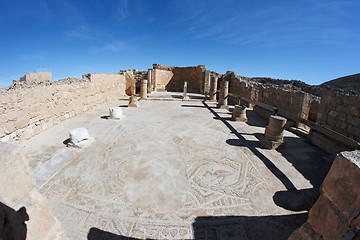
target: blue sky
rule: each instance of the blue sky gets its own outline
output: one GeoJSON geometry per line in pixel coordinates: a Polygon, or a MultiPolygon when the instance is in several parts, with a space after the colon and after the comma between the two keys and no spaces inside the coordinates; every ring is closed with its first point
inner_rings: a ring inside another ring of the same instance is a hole
{"type": "Polygon", "coordinates": [[[178,66],[194,66],[202,64],[211,70],[223,73],[230,69],[240,75],[251,77],[259,76],[301,80],[311,84],[317,84],[342,76],[360,72],[360,1],[356,0],[223,0],[160,0],[154,1],[144,0],[3,0],[0,3],[0,86],[6,86],[25,74],[32,71],[51,70],[54,80],[67,77],[78,77],[87,72],[106,73],[116,73],[121,69],[133,69],[145,70],[152,67],[153,63],[178,66]]]}

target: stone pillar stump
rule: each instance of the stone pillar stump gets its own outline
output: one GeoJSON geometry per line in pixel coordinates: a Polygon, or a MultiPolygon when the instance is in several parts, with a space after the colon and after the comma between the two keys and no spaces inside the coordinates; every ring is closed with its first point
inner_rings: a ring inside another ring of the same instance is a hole
{"type": "Polygon", "coordinates": [[[283,131],[284,131],[287,120],[286,118],[279,116],[275,116],[271,115],[269,121],[268,126],[266,127],[264,136],[260,139],[260,143],[265,147],[271,149],[275,149],[277,148],[284,142],[283,137],[283,131]]]}
{"type": "Polygon", "coordinates": [[[229,81],[223,79],[221,92],[220,97],[217,106],[217,108],[223,108],[227,109],[228,107],[228,97],[229,85],[229,81]]]}
{"type": "Polygon", "coordinates": [[[245,106],[235,105],[235,107],[232,114],[232,120],[234,121],[247,122],[248,118],[247,120],[246,113],[246,108],[245,106]]]}
{"type": "Polygon", "coordinates": [[[109,118],[112,119],[120,119],[122,116],[122,109],[119,107],[115,107],[113,108],[109,108],[109,118]]]}
{"type": "Polygon", "coordinates": [[[138,107],[139,103],[137,97],[135,96],[131,96],[129,102],[128,107],[138,107]]]}
{"type": "Polygon", "coordinates": [[[148,88],[147,84],[148,80],[147,79],[143,79],[141,82],[140,98],[143,99],[147,99],[147,86],[148,88]]]}
{"type": "Polygon", "coordinates": [[[190,98],[187,96],[187,82],[184,82],[183,96],[183,100],[184,99],[186,100],[190,98]]]}
{"type": "Polygon", "coordinates": [[[215,75],[214,76],[212,79],[210,86],[210,99],[208,99],[212,102],[215,102],[216,101],[217,85],[218,77],[219,76],[215,75]]]}

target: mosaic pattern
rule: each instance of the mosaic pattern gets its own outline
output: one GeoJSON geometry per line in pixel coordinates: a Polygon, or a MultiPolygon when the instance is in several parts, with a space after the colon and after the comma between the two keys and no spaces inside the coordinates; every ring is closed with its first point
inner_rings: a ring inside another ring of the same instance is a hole
{"type": "Polygon", "coordinates": [[[244,229],[244,221],[240,219],[219,220],[219,226],[206,224],[200,229],[194,228],[197,218],[213,216],[252,216],[270,214],[285,213],[273,206],[266,213],[259,210],[252,200],[260,192],[266,193],[263,198],[271,198],[273,194],[272,186],[265,181],[259,169],[248,159],[241,147],[228,145],[225,141],[234,137],[221,122],[217,121],[204,109],[181,108],[171,103],[167,119],[162,118],[158,113],[144,110],[128,112],[127,118],[107,129],[102,138],[95,141],[96,147],[80,150],[76,156],[71,158],[70,162],[43,185],[40,191],[49,198],[55,215],[63,224],[71,239],[86,239],[91,228],[95,228],[119,236],[130,236],[136,238],[167,239],[189,239],[194,237],[208,239],[212,236],[221,239],[241,239],[249,236],[244,229]],[[135,114],[144,114],[141,118],[135,114]],[[152,119],[151,122],[143,119],[152,119]]]}

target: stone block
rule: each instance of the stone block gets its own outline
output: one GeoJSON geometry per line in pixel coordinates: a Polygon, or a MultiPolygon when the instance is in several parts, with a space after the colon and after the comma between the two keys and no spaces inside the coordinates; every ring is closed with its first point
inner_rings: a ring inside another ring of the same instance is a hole
{"type": "Polygon", "coordinates": [[[328,117],[330,118],[328,118],[326,123],[330,126],[332,127],[336,126],[337,121],[336,118],[328,117]]]}
{"type": "Polygon", "coordinates": [[[360,117],[360,111],[358,107],[354,106],[353,108],[352,106],[350,112],[352,116],[359,117],[360,117]]]}
{"type": "Polygon", "coordinates": [[[88,131],[86,128],[80,127],[82,128],[77,128],[73,129],[69,132],[70,140],[71,142],[75,144],[80,142],[84,140],[86,140],[90,138],[88,131]]]}
{"type": "Polygon", "coordinates": [[[343,152],[338,155],[335,160],[328,174],[325,179],[321,188],[321,191],[324,192],[333,203],[341,212],[350,217],[360,211],[360,150],[349,152],[343,152]]]}
{"type": "Polygon", "coordinates": [[[264,147],[268,149],[276,149],[281,145],[283,144],[283,141],[272,141],[268,139],[264,136],[262,136],[264,135],[260,136],[260,144],[264,147]]]}
{"type": "Polygon", "coordinates": [[[322,239],[320,235],[315,232],[314,231],[311,227],[308,222],[305,222],[301,227],[294,231],[290,237],[287,239],[292,240],[306,240],[310,239],[314,240],[318,240],[322,239]]]}
{"type": "Polygon", "coordinates": [[[232,114],[232,120],[235,121],[247,122],[248,118],[247,120],[246,113],[246,107],[237,105],[236,104],[232,114]]]}
{"type": "Polygon", "coordinates": [[[111,119],[120,119],[122,116],[122,111],[121,107],[116,107],[112,108],[109,108],[109,115],[111,119]]]}
{"type": "Polygon", "coordinates": [[[351,124],[357,127],[360,127],[360,118],[359,117],[355,117],[351,120],[351,124]]]}
{"type": "Polygon", "coordinates": [[[135,96],[131,96],[129,102],[128,107],[138,107],[139,103],[137,97],[135,96]]]}
{"type": "Polygon", "coordinates": [[[15,122],[13,121],[7,121],[5,124],[4,129],[6,134],[9,134],[16,130],[15,126],[15,122]]]}
{"type": "Polygon", "coordinates": [[[326,240],[340,239],[346,233],[348,229],[348,224],[337,210],[332,204],[331,201],[322,195],[321,195],[309,212],[309,216],[308,221],[312,228],[326,240]]]}

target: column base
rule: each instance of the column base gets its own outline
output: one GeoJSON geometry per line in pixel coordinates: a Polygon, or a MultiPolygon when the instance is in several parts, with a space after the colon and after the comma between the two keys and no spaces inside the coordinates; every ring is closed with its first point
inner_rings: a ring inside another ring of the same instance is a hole
{"type": "Polygon", "coordinates": [[[260,138],[260,144],[264,147],[270,149],[276,149],[285,142],[283,140],[281,141],[274,141],[268,140],[263,134],[260,138]]]}
{"type": "Polygon", "coordinates": [[[242,122],[246,122],[249,120],[245,117],[238,116],[240,117],[232,117],[231,120],[234,121],[242,122]]]}
{"type": "Polygon", "coordinates": [[[216,108],[221,109],[228,109],[228,105],[222,105],[218,104],[216,107],[216,108]]]}

